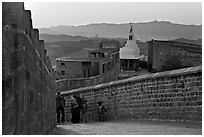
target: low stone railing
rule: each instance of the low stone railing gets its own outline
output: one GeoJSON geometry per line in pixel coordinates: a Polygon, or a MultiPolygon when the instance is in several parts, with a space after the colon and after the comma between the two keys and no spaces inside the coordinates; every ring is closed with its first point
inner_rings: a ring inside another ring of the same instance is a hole
{"type": "Polygon", "coordinates": [[[118,75],[120,70],[120,64],[118,64],[120,63],[116,64],[114,68],[110,71],[102,75],[99,75],[91,77],[85,78],[74,78],[64,79],[56,80],[56,91],[62,91],[75,89],[79,88],[84,87],[95,85],[106,82],[113,81],[118,79],[118,75]]]}
{"type": "Polygon", "coordinates": [[[66,120],[70,121],[71,117],[70,108],[70,98],[73,93],[78,93],[82,96],[87,100],[89,105],[88,116],[88,120],[89,122],[97,120],[97,116],[96,109],[98,101],[102,101],[108,111],[108,120],[119,119],[140,119],[172,121],[183,121],[202,122],[202,66],[197,67],[193,67],[176,70],[150,74],[133,77],[126,79],[102,84],[63,92],[62,93],[66,100],[66,120]]]}

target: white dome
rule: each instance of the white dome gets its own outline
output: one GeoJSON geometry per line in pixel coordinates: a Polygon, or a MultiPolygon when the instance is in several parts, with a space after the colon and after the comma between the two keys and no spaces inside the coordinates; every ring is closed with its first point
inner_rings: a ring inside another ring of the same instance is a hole
{"type": "Polygon", "coordinates": [[[121,48],[120,51],[120,58],[123,59],[139,59],[140,57],[140,53],[137,43],[136,45],[136,41],[132,40],[128,40],[125,46],[126,47],[121,48]]]}
{"type": "Polygon", "coordinates": [[[140,57],[140,50],[138,46],[134,37],[132,24],[130,22],[131,27],[129,33],[129,38],[125,46],[126,47],[121,48],[120,51],[120,59],[139,59],[140,57]]]}

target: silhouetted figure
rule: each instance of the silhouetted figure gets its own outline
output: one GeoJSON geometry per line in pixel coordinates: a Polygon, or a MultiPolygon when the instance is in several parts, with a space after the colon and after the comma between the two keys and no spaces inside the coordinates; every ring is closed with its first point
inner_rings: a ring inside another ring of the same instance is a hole
{"type": "Polygon", "coordinates": [[[82,109],[81,114],[81,123],[86,123],[87,121],[87,117],[88,105],[87,100],[83,99],[82,109]]]}
{"type": "Polygon", "coordinates": [[[99,102],[98,103],[97,109],[98,117],[98,121],[101,122],[105,121],[105,113],[107,112],[104,106],[103,106],[101,101],[99,102]]]}
{"type": "Polygon", "coordinates": [[[78,114],[77,112],[76,117],[77,123],[78,123],[82,122],[80,120],[82,111],[83,101],[79,94],[76,94],[76,101],[78,105],[78,114]]]}
{"type": "Polygon", "coordinates": [[[57,116],[57,124],[59,124],[61,123],[59,122],[64,123],[65,121],[65,113],[64,109],[65,105],[65,99],[62,97],[60,92],[57,93],[56,102],[57,116]],[[62,115],[61,120],[60,122],[60,114],[62,115]]]}
{"type": "Polygon", "coordinates": [[[78,116],[80,113],[79,104],[78,106],[77,99],[76,101],[77,96],[78,95],[74,94],[73,95],[71,98],[71,111],[72,117],[71,122],[74,123],[79,123],[78,116]]]}

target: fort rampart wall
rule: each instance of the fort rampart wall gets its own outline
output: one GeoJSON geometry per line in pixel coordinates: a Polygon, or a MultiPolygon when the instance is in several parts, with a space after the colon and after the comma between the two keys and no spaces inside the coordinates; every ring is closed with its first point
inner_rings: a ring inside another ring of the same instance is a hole
{"type": "Polygon", "coordinates": [[[117,63],[112,70],[102,75],[94,76],[95,77],[81,78],[76,78],[64,79],[56,80],[56,91],[62,91],[75,89],[79,88],[84,87],[95,85],[102,83],[107,82],[113,81],[118,79],[118,76],[120,69],[119,63],[117,63]]]}
{"type": "Polygon", "coordinates": [[[33,29],[31,15],[30,11],[24,10],[24,4],[21,2],[3,2],[2,5],[2,89],[2,134],[49,134],[56,125],[55,90],[55,84],[54,80],[52,76],[53,74],[50,62],[46,54],[46,50],[44,48],[44,41],[39,39],[39,33],[38,29],[33,29]]]}
{"type": "Polygon", "coordinates": [[[66,100],[66,120],[70,121],[71,117],[70,108],[70,98],[73,93],[78,93],[82,96],[87,100],[89,105],[88,114],[88,122],[97,121],[97,113],[96,109],[98,101],[102,101],[107,110],[107,116],[109,120],[120,119],[130,119],[151,120],[174,121],[181,121],[202,122],[202,66],[197,67],[193,67],[176,70],[150,74],[133,77],[126,79],[111,82],[93,86],[66,91],[62,92],[62,93],[66,100]]]}

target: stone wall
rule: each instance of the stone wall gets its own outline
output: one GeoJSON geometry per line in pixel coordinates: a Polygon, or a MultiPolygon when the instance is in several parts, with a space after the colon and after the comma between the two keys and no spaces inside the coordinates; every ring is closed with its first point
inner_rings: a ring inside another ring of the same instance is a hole
{"type": "Polygon", "coordinates": [[[56,60],[56,71],[58,75],[57,77],[58,79],[69,78],[74,78],[83,77],[82,69],[81,66],[81,62],[77,61],[70,61],[56,60]],[[65,73],[63,76],[61,73],[62,70],[66,72],[65,73]],[[61,63],[64,63],[64,65],[61,65],[61,63]]]}
{"type": "Polygon", "coordinates": [[[202,64],[202,46],[200,45],[192,44],[188,43],[184,43],[173,41],[165,41],[151,40],[153,41],[148,41],[148,61],[149,71],[156,72],[161,71],[162,69],[163,61],[166,55],[174,54],[175,52],[180,55],[180,59],[183,61],[180,64],[183,66],[197,66],[202,64]]]}
{"type": "Polygon", "coordinates": [[[46,54],[42,54],[45,50],[39,43],[39,33],[37,29],[33,30],[32,25],[30,11],[24,11],[24,4],[20,2],[3,2],[2,5],[2,50],[2,88],[3,86],[2,95],[2,134],[49,134],[56,125],[55,91],[55,85],[54,80],[52,76],[53,74],[50,62],[47,58],[45,59],[46,54]]]}
{"type": "Polygon", "coordinates": [[[70,98],[73,93],[78,93],[82,96],[87,100],[89,105],[88,116],[88,120],[89,122],[97,120],[97,116],[96,112],[97,102],[102,101],[108,111],[108,120],[119,119],[130,119],[151,120],[174,121],[181,121],[202,122],[202,66],[197,67],[193,67],[182,69],[176,70],[150,74],[128,78],[123,80],[115,81],[98,85],[62,92],[66,100],[66,120],[70,121],[71,117],[70,110],[70,98]]]}
{"type": "Polygon", "coordinates": [[[120,67],[119,69],[119,63],[117,63],[113,69],[109,72],[105,73],[105,74],[92,77],[86,78],[76,78],[64,79],[56,80],[56,91],[62,91],[76,89],[78,88],[90,86],[99,84],[101,83],[113,81],[118,79],[118,74],[120,70],[119,71],[120,67]]]}

